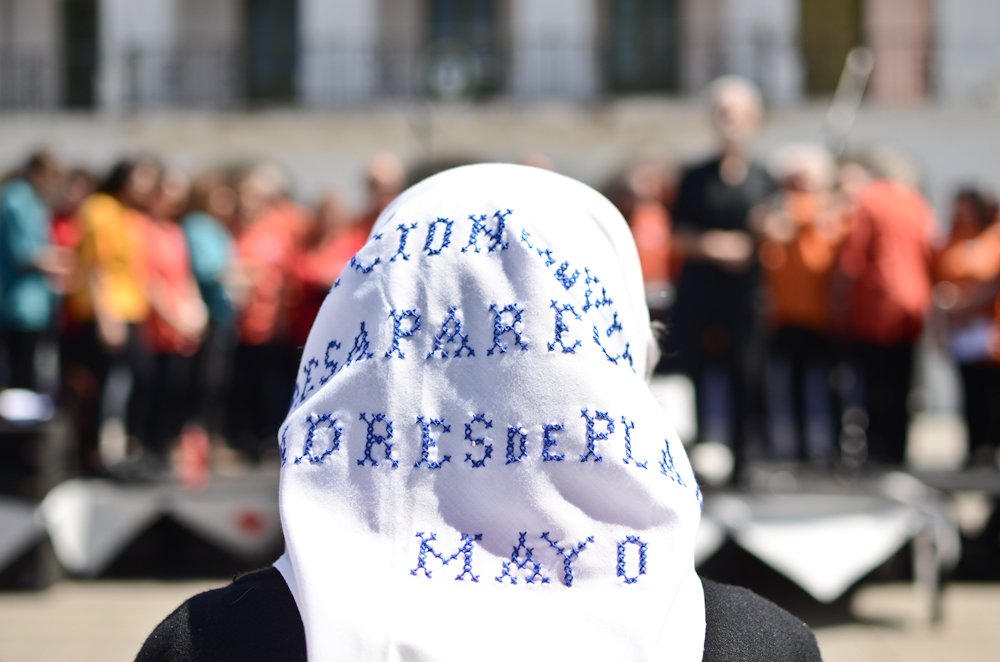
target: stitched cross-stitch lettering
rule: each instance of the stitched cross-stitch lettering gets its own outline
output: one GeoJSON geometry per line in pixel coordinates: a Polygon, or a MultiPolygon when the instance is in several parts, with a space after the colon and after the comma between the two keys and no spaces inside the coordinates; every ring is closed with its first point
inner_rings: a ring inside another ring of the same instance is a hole
{"type": "Polygon", "coordinates": [[[543,426],[543,443],[542,458],[544,462],[553,461],[560,462],[564,460],[564,454],[553,454],[551,451],[558,445],[558,439],[554,436],[556,432],[561,431],[565,429],[565,425],[561,423],[555,424],[547,424],[543,426]]]}
{"type": "Polygon", "coordinates": [[[439,461],[431,460],[430,455],[431,449],[437,446],[437,440],[431,435],[431,427],[437,427],[441,432],[441,434],[449,433],[452,429],[442,419],[432,418],[425,419],[423,416],[417,416],[417,424],[422,428],[422,444],[421,459],[412,466],[419,468],[422,464],[426,464],[429,469],[440,469],[443,464],[449,462],[451,458],[449,454],[444,454],[439,461]]]}
{"type": "Polygon", "coordinates": [[[635,423],[622,415],[621,420],[624,427],[625,441],[625,456],[622,461],[627,465],[631,462],[640,468],[646,469],[647,467],[648,461],[638,462],[633,456],[631,442],[631,432],[635,427],[635,423]]]}
{"type": "Polygon", "coordinates": [[[301,389],[296,385],[297,400],[295,400],[295,404],[300,404],[306,400],[315,389],[315,385],[312,382],[312,371],[320,365],[318,361],[315,357],[310,357],[303,366],[303,371],[304,377],[301,389]]]}
{"type": "Polygon", "coordinates": [[[489,308],[493,313],[493,346],[487,350],[487,356],[492,356],[497,349],[500,353],[506,353],[509,347],[501,341],[505,334],[512,334],[515,346],[519,347],[523,351],[528,351],[528,345],[524,342],[520,331],[517,327],[522,323],[522,315],[524,311],[515,304],[509,304],[501,309],[495,304],[491,304],[489,308]],[[509,323],[503,321],[504,314],[509,314],[509,323]]]}
{"type": "Polygon", "coordinates": [[[385,358],[391,357],[395,351],[399,359],[405,359],[405,354],[400,347],[400,339],[410,337],[420,329],[420,315],[413,309],[408,309],[398,312],[394,309],[390,311],[390,318],[393,319],[393,335],[391,347],[385,354],[385,358]],[[411,320],[407,328],[403,329],[403,319],[411,320]]]}
{"type": "Polygon", "coordinates": [[[436,352],[440,352],[441,359],[445,359],[449,357],[460,358],[464,349],[468,357],[474,356],[475,352],[468,342],[468,336],[462,332],[462,323],[456,314],[457,310],[456,306],[450,306],[448,316],[442,324],[440,332],[435,336],[433,350],[427,355],[427,359],[432,358],[436,352]],[[458,344],[459,346],[451,355],[445,346],[451,344],[458,344]]]}
{"type": "Polygon", "coordinates": [[[581,414],[587,421],[586,427],[587,443],[587,453],[580,456],[581,462],[585,462],[592,457],[594,462],[600,462],[604,459],[597,453],[595,447],[598,440],[607,440],[614,431],[614,423],[607,412],[595,411],[594,416],[590,416],[587,409],[582,409],[581,414]],[[596,432],[595,427],[595,423],[600,420],[605,422],[605,430],[600,433],[596,432]]]}
{"type": "Polygon", "coordinates": [[[384,447],[385,459],[389,461],[393,469],[398,468],[398,461],[392,456],[393,444],[389,442],[393,435],[393,425],[391,420],[387,418],[385,413],[373,413],[370,421],[365,412],[361,412],[358,419],[367,423],[366,443],[363,457],[357,460],[358,467],[370,463],[372,467],[379,465],[372,455],[372,450],[375,445],[379,444],[384,447]],[[374,425],[379,422],[383,423],[383,434],[375,434],[374,425]]]}
{"type": "Polygon", "coordinates": [[[686,486],[683,478],[675,467],[674,460],[671,453],[669,441],[665,438],[664,443],[664,447],[661,452],[661,458],[659,465],[661,474],[670,478],[680,486],[686,486]]]}
{"type": "Polygon", "coordinates": [[[328,414],[310,414],[306,419],[309,426],[301,455],[294,459],[294,465],[306,460],[313,464],[322,464],[328,456],[340,448],[342,436],[342,429],[337,423],[337,419],[328,414]],[[327,448],[317,455],[313,451],[317,431],[320,425],[325,423],[330,432],[330,442],[327,448]]]}
{"type": "Polygon", "coordinates": [[[472,534],[461,533],[462,544],[454,554],[446,557],[431,546],[431,542],[436,541],[436,534],[432,532],[426,534],[422,532],[417,532],[416,536],[420,541],[417,566],[409,571],[411,575],[416,576],[421,569],[425,577],[430,578],[433,573],[426,567],[427,555],[429,554],[440,561],[443,565],[447,565],[461,556],[463,560],[463,568],[461,573],[454,578],[458,581],[462,581],[467,575],[474,582],[478,582],[479,576],[472,574],[472,557],[474,549],[474,543],[482,539],[482,533],[472,534]]]}
{"type": "Polygon", "coordinates": [[[513,585],[517,585],[518,575],[512,573],[512,568],[523,572],[519,574],[529,585],[538,581],[544,584],[551,581],[542,571],[542,565],[533,559],[533,548],[526,545],[526,538],[527,532],[519,532],[519,540],[511,554],[511,560],[502,562],[501,574],[495,578],[498,583],[504,583],[505,577],[513,585]]]}
{"type": "Polygon", "coordinates": [[[567,274],[570,266],[568,261],[564,261],[558,268],[555,273],[556,278],[557,278],[566,290],[568,290],[574,285],[580,274],[579,270],[574,269],[572,274],[567,274]]]}
{"type": "Polygon", "coordinates": [[[319,381],[320,385],[324,385],[331,378],[335,375],[338,370],[338,362],[331,357],[331,350],[341,350],[341,343],[336,340],[330,340],[327,345],[324,355],[324,364],[326,371],[319,381]]]}
{"type": "Polygon", "coordinates": [[[613,304],[613,300],[608,296],[605,288],[601,286],[601,292],[600,296],[596,301],[592,300],[593,290],[592,286],[600,283],[599,279],[591,273],[590,269],[585,267],[585,277],[584,281],[586,286],[584,297],[585,302],[582,308],[583,312],[587,312],[592,308],[597,308],[613,304]]]}
{"type": "Polygon", "coordinates": [[[552,299],[550,306],[555,312],[555,323],[554,340],[548,344],[548,352],[555,351],[556,347],[560,347],[563,353],[575,353],[576,348],[580,347],[582,343],[579,339],[575,339],[571,345],[567,345],[564,337],[570,330],[564,319],[564,313],[569,312],[578,320],[582,320],[582,318],[575,310],[571,304],[560,304],[552,299]]]}
{"type": "Polygon", "coordinates": [[[452,230],[454,222],[451,219],[439,217],[436,220],[429,224],[424,247],[425,252],[430,256],[439,255],[446,247],[450,245],[452,230]],[[437,228],[439,224],[444,224],[444,228],[440,244],[437,248],[433,248],[434,241],[436,237],[437,228]]]}
{"type": "MultiPolygon", "coordinates": [[[[367,264],[362,263],[359,259],[357,254],[351,258],[349,265],[363,274],[367,274],[374,270],[381,262],[381,258],[377,257],[371,262],[367,264]]],[[[380,233],[372,236],[370,240],[373,242],[382,240],[382,236],[380,233]]]]}
{"type": "MultiPolygon", "coordinates": [[[[593,326],[593,339],[603,353],[607,360],[616,365],[619,360],[625,359],[628,366],[634,370],[632,356],[630,352],[630,344],[626,340],[622,353],[614,356],[610,354],[601,339],[601,335],[597,326],[593,326]]],[[[623,329],[619,321],[617,312],[614,312],[612,323],[606,330],[605,335],[609,338],[616,332],[621,333],[623,329]]]]}
{"type": "Polygon", "coordinates": [[[373,358],[373,354],[370,350],[370,345],[366,328],[364,321],[361,320],[358,335],[354,338],[354,343],[345,360],[345,366],[364,360],[373,358]]]}
{"type": "Polygon", "coordinates": [[[556,551],[563,559],[563,571],[564,569],[563,583],[568,587],[572,586],[573,582],[573,571],[572,564],[580,553],[585,549],[587,544],[594,541],[594,536],[588,536],[585,540],[575,547],[567,551],[559,545],[559,541],[553,541],[549,536],[549,532],[543,532],[540,537],[549,543],[550,547],[556,551]]]}
{"type": "Polygon", "coordinates": [[[472,437],[472,426],[476,423],[481,423],[484,429],[489,429],[493,427],[492,420],[487,419],[484,413],[479,413],[474,415],[470,422],[465,424],[465,439],[470,442],[471,447],[483,447],[483,456],[478,460],[473,458],[471,453],[466,453],[465,457],[465,461],[470,463],[473,468],[481,468],[485,466],[486,460],[492,457],[493,445],[489,443],[482,437],[472,437]]]}
{"type": "Polygon", "coordinates": [[[411,223],[409,224],[400,224],[396,227],[400,232],[400,239],[397,251],[390,259],[390,262],[395,262],[399,258],[407,262],[412,255],[404,251],[407,243],[409,232],[416,229],[417,225],[416,223],[411,223]]]}
{"type": "Polygon", "coordinates": [[[635,584],[638,580],[640,576],[646,574],[647,564],[647,544],[638,537],[630,535],[626,537],[624,541],[619,542],[617,546],[617,576],[622,577],[625,584],[635,584]],[[626,546],[634,546],[638,548],[638,570],[636,575],[629,576],[626,569],[626,546]]]}
{"type": "Polygon", "coordinates": [[[469,215],[472,225],[468,244],[460,250],[464,253],[471,247],[477,253],[481,252],[477,242],[480,233],[489,238],[488,252],[493,252],[498,249],[503,250],[508,249],[508,243],[503,240],[506,218],[513,212],[509,208],[505,212],[497,211],[492,216],[496,220],[495,229],[490,230],[487,224],[487,218],[485,214],[477,216],[469,215]]]}
{"type": "Polygon", "coordinates": [[[506,460],[507,465],[520,461],[525,458],[527,454],[526,450],[527,432],[519,426],[509,426],[507,433],[506,460]],[[515,437],[519,437],[519,450],[517,455],[515,455],[515,437]]]}

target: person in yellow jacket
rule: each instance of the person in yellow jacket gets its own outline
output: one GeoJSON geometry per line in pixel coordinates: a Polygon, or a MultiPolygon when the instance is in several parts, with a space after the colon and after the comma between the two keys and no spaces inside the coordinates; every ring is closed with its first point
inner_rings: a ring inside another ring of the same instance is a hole
{"type": "MultiPolygon", "coordinates": [[[[100,406],[111,369],[118,364],[125,365],[131,378],[131,387],[125,407],[125,430],[131,436],[145,418],[149,404],[147,390],[151,367],[151,358],[144,331],[150,308],[146,292],[146,251],[150,249],[142,240],[145,208],[161,177],[161,168],[154,160],[120,161],[114,166],[101,187],[82,204],[77,214],[81,238],[78,250],[77,284],[68,301],[69,314],[83,323],[88,367],[94,379],[91,407],[82,408],[93,413],[78,423],[81,457],[85,469],[99,471],[102,467],[98,452],[98,440],[101,420],[96,412],[110,408],[100,406]]],[[[121,406],[125,403],[112,403],[110,409],[121,406]]]]}

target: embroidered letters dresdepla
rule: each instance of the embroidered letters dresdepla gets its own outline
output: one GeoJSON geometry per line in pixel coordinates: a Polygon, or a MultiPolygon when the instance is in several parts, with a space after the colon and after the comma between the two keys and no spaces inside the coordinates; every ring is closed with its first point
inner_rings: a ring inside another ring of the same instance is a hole
{"type": "MultiPolygon", "coordinates": [[[[343,457],[355,457],[357,466],[395,470],[402,464],[416,470],[457,470],[462,467],[478,470],[491,466],[515,468],[533,456],[539,461],[561,463],[571,458],[574,464],[601,464],[610,453],[635,470],[646,471],[650,459],[634,457],[636,420],[594,408],[582,407],[578,419],[527,426],[522,422],[499,425],[487,411],[471,412],[464,420],[448,422],[440,415],[420,414],[408,420],[415,422],[415,439],[408,436],[401,441],[397,436],[398,430],[411,431],[410,425],[398,428],[386,412],[360,412],[355,416],[346,412],[303,412],[301,419],[289,419],[278,434],[281,465],[321,465],[343,457]],[[453,422],[460,426],[457,436],[451,435],[453,422]],[[340,453],[343,446],[354,447],[354,452],[340,453]],[[462,462],[451,461],[455,453],[461,453],[462,462]],[[494,458],[497,444],[504,454],[494,458]],[[351,425],[355,420],[364,425],[351,425]]],[[[674,486],[691,492],[701,502],[700,488],[689,468],[676,464],[669,440],[663,439],[655,459],[660,474],[674,486]]]]}

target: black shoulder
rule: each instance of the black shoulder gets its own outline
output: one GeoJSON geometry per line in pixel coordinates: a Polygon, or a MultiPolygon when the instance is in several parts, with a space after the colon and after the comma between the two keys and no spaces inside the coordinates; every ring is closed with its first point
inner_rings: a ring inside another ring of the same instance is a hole
{"type": "Polygon", "coordinates": [[[224,662],[230,660],[306,660],[304,628],[293,598],[280,574],[274,567],[242,575],[228,586],[196,595],[185,602],[161,622],[148,637],[137,657],[137,662],[170,662],[208,660],[224,662]]]}
{"type": "Polygon", "coordinates": [[[822,659],[814,634],[805,623],[771,602],[746,589],[703,580],[706,609],[706,638],[703,658],[705,662],[726,662],[768,660],[775,662],[814,662],[822,659]]]}

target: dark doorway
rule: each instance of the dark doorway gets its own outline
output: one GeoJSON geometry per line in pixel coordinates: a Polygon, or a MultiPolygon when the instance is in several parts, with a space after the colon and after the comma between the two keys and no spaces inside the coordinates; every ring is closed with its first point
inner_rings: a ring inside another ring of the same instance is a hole
{"type": "Polygon", "coordinates": [[[93,108],[96,100],[95,87],[97,68],[99,33],[97,0],[64,0],[61,9],[61,43],[62,103],[63,107],[83,109],[93,108]]]}
{"type": "Polygon", "coordinates": [[[298,44],[298,3],[294,0],[244,0],[244,18],[245,92],[247,101],[252,105],[265,105],[287,103],[295,100],[297,88],[296,80],[299,57],[298,44]]]}
{"type": "Polygon", "coordinates": [[[609,86],[612,92],[643,92],[676,90],[678,77],[679,35],[677,0],[609,0],[607,4],[607,31],[605,35],[606,71],[609,86]]]}

